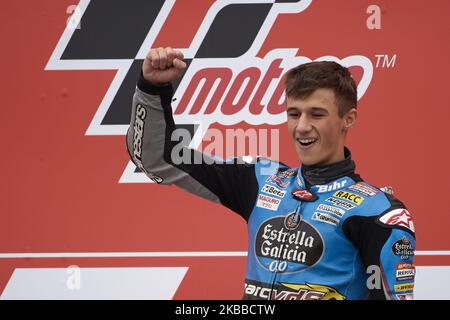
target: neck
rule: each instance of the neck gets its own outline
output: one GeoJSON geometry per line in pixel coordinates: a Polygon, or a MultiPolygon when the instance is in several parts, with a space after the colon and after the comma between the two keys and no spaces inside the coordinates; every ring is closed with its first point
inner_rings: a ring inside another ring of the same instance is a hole
{"type": "Polygon", "coordinates": [[[344,147],[343,154],[344,156],[342,160],[329,164],[316,165],[302,166],[301,169],[302,176],[303,176],[307,185],[325,184],[329,182],[340,178],[344,176],[355,176],[358,180],[359,176],[355,175],[355,164],[351,157],[351,153],[348,148],[344,147]]]}

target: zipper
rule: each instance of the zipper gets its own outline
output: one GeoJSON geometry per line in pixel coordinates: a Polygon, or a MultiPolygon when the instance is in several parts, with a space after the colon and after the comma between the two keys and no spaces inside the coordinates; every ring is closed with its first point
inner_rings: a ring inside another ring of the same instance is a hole
{"type": "MultiPolygon", "coordinates": [[[[290,236],[292,231],[296,229],[301,221],[301,210],[303,202],[299,201],[296,207],[294,217],[296,225],[297,224],[296,228],[292,229],[289,229],[289,233],[287,238],[285,239],[289,239],[290,236]]],[[[274,273],[274,276],[271,287],[269,298],[268,300],[272,300],[274,286],[279,272],[279,266],[281,261],[286,261],[286,270],[288,266],[288,261],[278,258],[277,263],[278,261],[277,266],[274,273]]],[[[285,242],[283,242],[284,246],[285,242]]]]}

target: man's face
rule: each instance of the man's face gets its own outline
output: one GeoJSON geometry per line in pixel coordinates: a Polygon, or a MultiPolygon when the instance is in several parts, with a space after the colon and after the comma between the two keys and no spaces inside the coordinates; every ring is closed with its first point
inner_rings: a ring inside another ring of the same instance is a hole
{"type": "Polygon", "coordinates": [[[319,88],[312,93],[308,98],[302,99],[297,99],[287,98],[287,107],[288,129],[294,143],[297,154],[303,165],[317,165],[333,163],[344,159],[344,140],[347,129],[352,126],[356,118],[356,111],[354,108],[341,118],[338,113],[338,107],[335,102],[335,96],[332,89],[324,88],[319,88]]]}

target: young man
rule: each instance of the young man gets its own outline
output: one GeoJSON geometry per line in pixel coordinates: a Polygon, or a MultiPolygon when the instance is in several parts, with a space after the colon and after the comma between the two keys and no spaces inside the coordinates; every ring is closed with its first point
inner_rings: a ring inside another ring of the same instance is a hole
{"type": "Polygon", "coordinates": [[[218,163],[198,151],[184,148],[184,161],[180,161],[175,128],[170,105],[173,93],[170,82],[180,76],[186,67],[182,53],[169,48],[151,49],[145,60],[134,98],[131,123],[127,138],[128,149],[133,162],[156,183],[173,184],[189,192],[222,204],[242,216],[249,225],[247,266],[244,299],[412,299],[415,273],[413,255],[415,245],[414,228],[410,214],[403,204],[392,196],[365,182],[355,172],[355,164],[351,159],[350,151],[344,146],[345,136],[357,119],[357,95],[355,83],[347,69],[334,62],[315,62],[302,65],[290,70],[286,76],[286,85],[288,128],[298,156],[302,163],[302,168],[288,168],[283,164],[258,158],[253,164],[234,161],[218,163]]]}

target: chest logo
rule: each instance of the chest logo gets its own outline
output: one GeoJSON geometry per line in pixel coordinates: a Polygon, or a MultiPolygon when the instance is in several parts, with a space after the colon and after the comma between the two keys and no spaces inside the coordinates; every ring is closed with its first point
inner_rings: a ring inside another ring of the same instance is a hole
{"type": "Polygon", "coordinates": [[[269,185],[265,184],[261,190],[262,192],[276,196],[282,198],[285,196],[286,192],[285,190],[281,190],[274,186],[269,185]]]}
{"type": "Polygon", "coordinates": [[[339,219],[325,213],[317,212],[315,212],[312,217],[312,219],[317,221],[326,223],[331,225],[336,226],[339,224],[339,219]]]}
{"type": "Polygon", "coordinates": [[[278,176],[276,175],[272,175],[265,181],[267,182],[275,184],[279,187],[284,189],[288,186],[289,182],[290,181],[285,181],[278,176]]]}
{"type": "Polygon", "coordinates": [[[348,189],[358,193],[364,196],[369,197],[374,196],[379,193],[378,191],[366,185],[360,183],[356,183],[348,188],[348,189]]]}
{"type": "Polygon", "coordinates": [[[292,192],[293,196],[297,199],[301,201],[312,202],[316,201],[318,198],[315,194],[307,190],[298,189],[294,189],[292,192]]]}
{"type": "Polygon", "coordinates": [[[332,206],[324,204],[320,204],[317,208],[316,210],[333,214],[340,218],[342,218],[346,212],[345,210],[332,206]]]}
{"type": "Polygon", "coordinates": [[[257,201],[256,206],[259,207],[270,210],[274,211],[278,210],[279,205],[281,201],[280,199],[261,194],[257,196],[259,197],[258,198],[257,201]]]}
{"type": "Polygon", "coordinates": [[[346,210],[349,210],[355,208],[356,206],[348,202],[338,199],[331,197],[325,200],[330,203],[331,203],[336,206],[340,207],[346,210]]]}
{"type": "Polygon", "coordinates": [[[294,213],[287,216],[289,217],[280,216],[274,217],[263,222],[258,229],[254,242],[254,248],[256,259],[264,269],[271,271],[271,266],[274,261],[281,260],[286,263],[286,268],[281,271],[288,273],[299,272],[318,263],[323,255],[324,249],[324,241],[317,229],[306,221],[302,220],[298,223],[294,222],[294,213]]]}
{"type": "Polygon", "coordinates": [[[313,187],[315,188],[317,193],[323,193],[332,191],[343,188],[347,183],[349,181],[345,179],[341,181],[334,181],[334,182],[327,185],[317,185],[313,187]]]}
{"type": "Polygon", "coordinates": [[[340,191],[335,192],[333,195],[335,197],[349,201],[357,205],[359,205],[363,202],[365,198],[359,195],[349,192],[340,190],[340,191]]]}
{"type": "Polygon", "coordinates": [[[293,213],[288,214],[285,219],[285,225],[288,230],[292,230],[296,229],[301,221],[301,215],[296,216],[295,212],[291,212],[293,213]]]}

